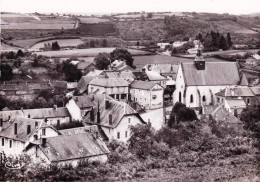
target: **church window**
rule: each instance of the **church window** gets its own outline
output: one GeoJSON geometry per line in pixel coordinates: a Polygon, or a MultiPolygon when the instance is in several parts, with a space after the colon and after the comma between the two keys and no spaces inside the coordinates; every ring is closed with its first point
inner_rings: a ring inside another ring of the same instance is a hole
{"type": "Polygon", "coordinates": [[[190,103],[193,103],[193,95],[190,95],[190,103]]]}
{"type": "Polygon", "coordinates": [[[206,97],[205,94],[202,98],[202,101],[205,102],[206,101],[206,97]]]}
{"type": "Polygon", "coordinates": [[[182,98],[181,92],[179,92],[179,102],[181,102],[182,101],[181,96],[182,98]]]}

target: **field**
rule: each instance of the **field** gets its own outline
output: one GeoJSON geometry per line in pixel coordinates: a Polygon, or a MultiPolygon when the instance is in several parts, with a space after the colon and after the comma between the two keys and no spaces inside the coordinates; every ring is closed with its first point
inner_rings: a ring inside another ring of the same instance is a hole
{"type": "Polygon", "coordinates": [[[77,29],[76,31],[81,33],[80,34],[85,36],[86,35],[99,36],[103,36],[111,34],[114,34],[116,30],[115,29],[114,25],[112,24],[107,23],[89,24],[83,24],[81,23],[77,29]]]}
{"type": "Polygon", "coordinates": [[[95,24],[99,23],[108,22],[109,20],[108,19],[104,19],[92,17],[86,17],[88,18],[84,17],[86,18],[79,18],[80,22],[84,24],[95,24]]]}
{"type": "MultiPolygon", "coordinates": [[[[33,52],[37,54],[37,55],[41,55],[49,57],[67,57],[65,58],[74,57],[94,57],[99,53],[104,52],[108,53],[112,52],[115,48],[90,48],[88,49],[77,49],[69,50],[55,51],[37,52],[33,52]]],[[[129,49],[127,50],[133,55],[148,55],[152,53],[144,51],[139,50],[129,49]]]]}
{"type": "MultiPolygon", "coordinates": [[[[134,64],[136,67],[136,69],[140,69],[144,67],[147,64],[161,63],[178,64],[181,62],[191,62],[195,60],[193,59],[177,57],[173,57],[161,55],[153,55],[151,56],[134,56],[134,64]]],[[[224,61],[214,58],[205,58],[206,61],[224,61]]]]}
{"type": "Polygon", "coordinates": [[[43,48],[45,43],[49,43],[51,44],[53,42],[57,41],[58,43],[61,47],[72,46],[76,46],[82,43],[85,43],[80,39],[52,39],[54,40],[50,40],[37,43],[32,46],[31,49],[38,49],[43,48]]]}
{"type": "MultiPolygon", "coordinates": [[[[153,19],[162,19],[166,16],[173,16],[171,15],[180,16],[188,16],[181,12],[173,12],[165,13],[161,12],[163,13],[153,13],[152,18],[153,19]]],[[[146,18],[148,13],[141,13],[137,14],[125,14],[113,16],[117,18],[128,19],[139,19],[143,14],[144,18],[145,16],[146,18]]]]}
{"type": "Polygon", "coordinates": [[[70,18],[58,17],[54,18],[50,17],[42,17],[40,18],[36,16],[28,14],[3,14],[1,18],[2,22],[3,21],[1,25],[1,29],[27,29],[29,30],[34,29],[38,30],[43,29],[73,29],[75,25],[76,21],[70,18]]]}
{"type": "Polygon", "coordinates": [[[212,23],[213,23],[219,27],[220,27],[226,32],[230,31],[231,32],[242,34],[254,34],[258,33],[254,31],[233,21],[229,20],[220,20],[218,21],[212,21],[212,23]]]}

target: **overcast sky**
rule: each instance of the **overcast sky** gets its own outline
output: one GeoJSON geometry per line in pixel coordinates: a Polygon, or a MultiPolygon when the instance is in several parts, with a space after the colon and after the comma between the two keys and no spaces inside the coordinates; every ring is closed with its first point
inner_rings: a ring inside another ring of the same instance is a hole
{"type": "Polygon", "coordinates": [[[152,12],[163,11],[180,12],[185,11],[194,12],[210,12],[219,13],[242,14],[246,14],[260,12],[260,0],[0,0],[0,11],[15,12],[29,13],[36,12],[46,12],[61,13],[65,12],[86,13],[113,13],[126,12],[141,11],[152,12]]]}

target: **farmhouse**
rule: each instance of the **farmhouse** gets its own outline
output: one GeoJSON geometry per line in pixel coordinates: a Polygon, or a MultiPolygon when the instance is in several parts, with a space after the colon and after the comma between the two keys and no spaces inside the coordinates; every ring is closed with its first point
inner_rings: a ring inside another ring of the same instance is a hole
{"type": "Polygon", "coordinates": [[[7,155],[18,155],[22,154],[22,151],[27,147],[30,142],[33,142],[37,140],[42,137],[50,137],[57,136],[60,134],[57,130],[46,123],[45,122],[27,118],[20,117],[16,117],[9,120],[10,121],[4,123],[1,119],[0,124],[0,141],[1,143],[0,148],[0,152],[4,152],[7,155]]]}
{"type": "Polygon", "coordinates": [[[130,84],[130,89],[131,101],[137,103],[146,109],[155,109],[162,108],[163,106],[163,95],[164,91],[163,87],[158,84],[153,82],[141,81],[135,81],[130,84]]]}
{"type": "Polygon", "coordinates": [[[32,142],[25,148],[25,153],[31,156],[34,162],[40,162],[44,161],[48,164],[56,164],[60,166],[69,165],[76,167],[80,162],[85,161],[92,161],[107,162],[107,154],[109,154],[109,151],[105,143],[98,137],[90,133],[86,132],[82,133],[70,135],[61,135],[47,138],[43,138],[38,141],[32,142]]]}
{"type": "Polygon", "coordinates": [[[206,62],[199,52],[195,58],[195,61],[192,63],[181,63],[181,64],[178,70],[176,81],[176,89],[173,95],[173,103],[180,102],[184,103],[189,107],[200,107],[203,105],[216,104],[216,98],[215,94],[221,90],[229,86],[234,86],[238,85],[247,87],[248,83],[244,76],[241,76],[237,65],[235,62],[206,62]]]}
{"type": "Polygon", "coordinates": [[[133,126],[137,124],[143,124],[145,123],[136,110],[135,110],[126,103],[125,102],[117,101],[110,97],[106,97],[106,99],[102,101],[102,103],[92,110],[83,121],[87,124],[93,125],[97,125],[101,127],[104,133],[110,141],[115,140],[123,142],[127,142],[131,135],[131,126],[133,126]]]}
{"type": "Polygon", "coordinates": [[[255,66],[260,65],[260,55],[256,54],[253,55],[246,59],[246,64],[255,66]]]}
{"type": "Polygon", "coordinates": [[[128,100],[128,89],[129,83],[125,80],[122,78],[95,78],[91,81],[90,82],[88,88],[88,93],[91,94],[100,94],[104,93],[118,100],[128,100]]]}

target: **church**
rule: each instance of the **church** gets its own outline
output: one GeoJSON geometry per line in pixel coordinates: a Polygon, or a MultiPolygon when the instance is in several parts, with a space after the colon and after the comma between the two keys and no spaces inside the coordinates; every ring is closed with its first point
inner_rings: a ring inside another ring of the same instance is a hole
{"type": "Polygon", "coordinates": [[[249,86],[246,78],[239,70],[238,66],[236,62],[209,62],[205,61],[201,53],[201,49],[199,49],[194,61],[190,62],[181,63],[177,72],[176,83],[176,89],[173,94],[173,104],[180,102],[184,104],[188,107],[199,108],[203,105],[217,104],[215,94],[229,86],[249,86]]]}

